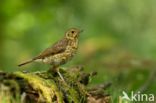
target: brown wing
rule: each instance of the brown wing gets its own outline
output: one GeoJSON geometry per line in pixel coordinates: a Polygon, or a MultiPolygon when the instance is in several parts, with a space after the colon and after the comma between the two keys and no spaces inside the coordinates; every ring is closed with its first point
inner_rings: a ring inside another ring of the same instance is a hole
{"type": "Polygon", "coordinates": [[[68,40],[67,39],[63,39],[57,42],[52,46],[46,49],[39,55],[32,59],[34,60],[38,59],[42,59],[49,56],[49,55],[53,55],[59,53],[64,52],[68,43],[68,40]]]}

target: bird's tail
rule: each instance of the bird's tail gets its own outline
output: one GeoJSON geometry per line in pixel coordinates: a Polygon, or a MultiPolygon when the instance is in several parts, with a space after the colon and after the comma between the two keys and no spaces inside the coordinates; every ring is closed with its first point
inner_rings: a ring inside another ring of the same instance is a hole
{"type": "Polygon", "coordinates": [[[29,60],[18,65],[20,67],[24,65],[28,64],[34,61],[32,58],[31,60],[29,60]]]}

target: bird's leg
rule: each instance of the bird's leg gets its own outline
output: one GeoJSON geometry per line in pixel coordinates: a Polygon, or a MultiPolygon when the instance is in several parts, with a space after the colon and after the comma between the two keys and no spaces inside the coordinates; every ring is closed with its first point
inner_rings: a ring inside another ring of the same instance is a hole
{"type": "Polygon", "coordinates": [[[59,71],[59,67],[57,66],[52,66],[54,67],[50,68],[49,72],[50,71],[58,74],[61,79],[61,80],[65,82],[65,81],[62,75],[59,71]]]}
{"type": "Polygon", "coordinates": [[[62,80],[62,81],[66,82],[65,81],[62,75],[59,71],[59,67],[57,70],[57,72],[58,74],[62,80]]]}

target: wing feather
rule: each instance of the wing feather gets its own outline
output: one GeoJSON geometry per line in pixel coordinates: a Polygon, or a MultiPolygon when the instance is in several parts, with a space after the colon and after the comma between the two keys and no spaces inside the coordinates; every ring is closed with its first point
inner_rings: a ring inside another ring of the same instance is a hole
{"type": "Polygon", "coordinates": [[[42,52],[40,53],[41,54],[33,58],[33,60],[40,59],[42,59],[51,55],[56,55],[54,54],[60,53],[65,51],[68,43],[68,40],[67,39],[63,39],[57,42],[53,45],[50,47],[46,49],[42,52]]]}

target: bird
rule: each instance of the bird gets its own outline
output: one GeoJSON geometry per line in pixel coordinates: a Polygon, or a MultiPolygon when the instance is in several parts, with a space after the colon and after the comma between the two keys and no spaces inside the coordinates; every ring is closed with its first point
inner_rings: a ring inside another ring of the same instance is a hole
{"type": "Polygon", "coordinates": [[[18,65],[20,67],[27,64],[34,62],[38,62],[46,64],[49,64],[53,67],[49,69],[56,72],[57,72],[61,79],[64,81],[64,79],[60,72],[59,73],[59,69],[58,67],[66,63],[73,58],[73,57],[76,53],[78,48],[79,34],[84,30],[81,30],[77,28],[72,28],[68,29],[65,33],[64,37],[62,39],[55,43],[51,46],[43,51],[38,55],[33,58],[18,65]]]}

